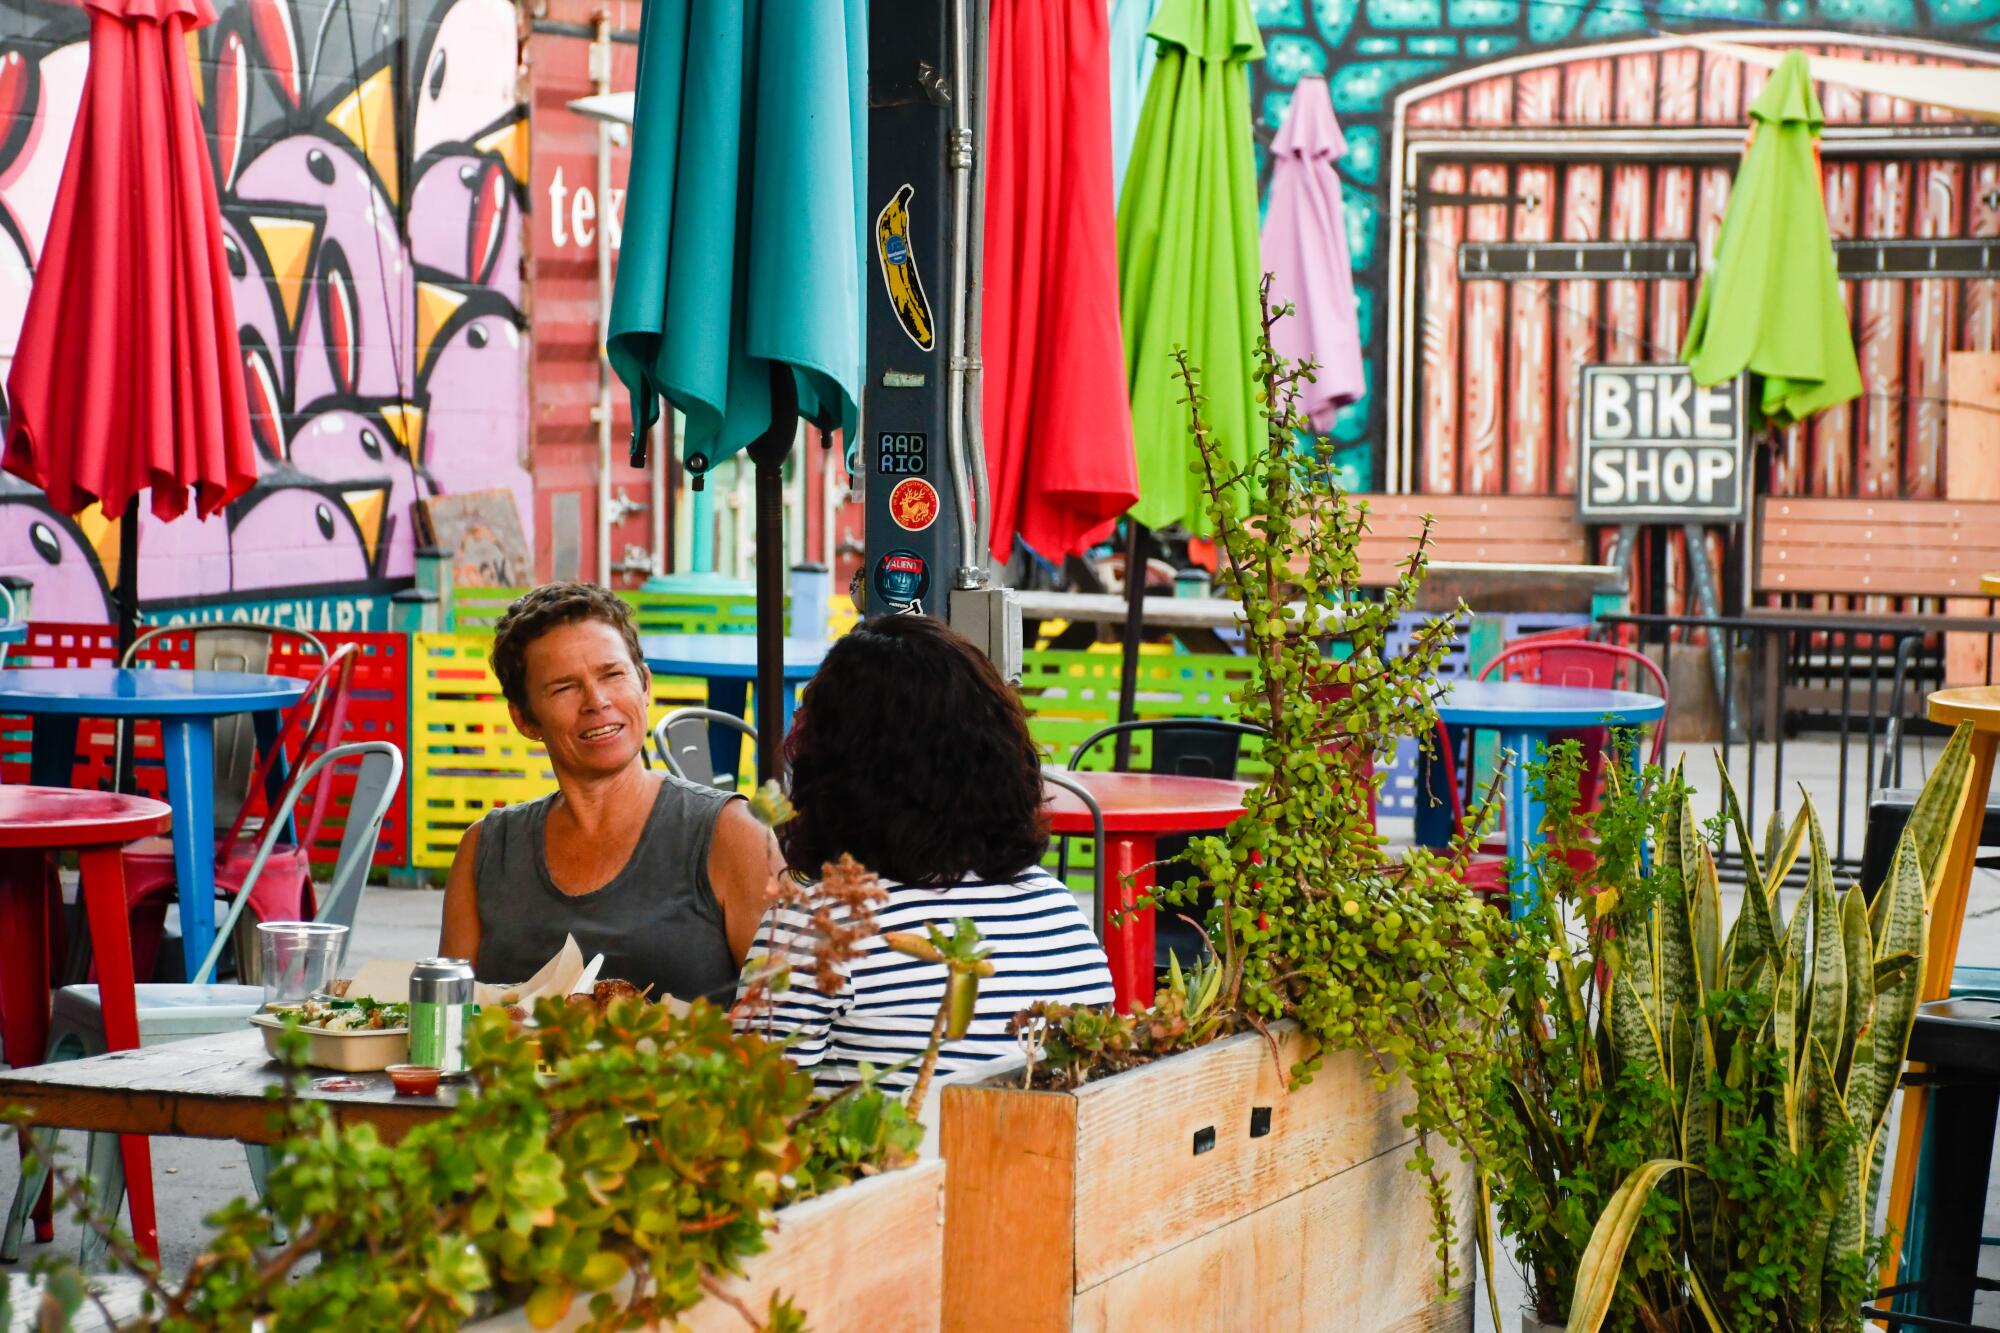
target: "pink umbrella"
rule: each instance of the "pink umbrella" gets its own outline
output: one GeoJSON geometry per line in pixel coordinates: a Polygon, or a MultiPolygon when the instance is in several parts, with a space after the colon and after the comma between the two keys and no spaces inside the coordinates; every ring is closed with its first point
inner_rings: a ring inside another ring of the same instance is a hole
{"type": "Polygon", "coordinates": [[[1271,147],[1274,161],[1261,245],[1264,266],[1272,275],[1273,305],[1292,304],[1295,314],[1277,324],[1272,337],[1277,351],[1289,360],[1316,362],[1315,382],[1304,386],[1304,406],[1317,432],[1329,431],[1337,411],[1366,392],[1340,181],[1334,166],[1347,149],[1323,78],[1305,78],[1297,83],[1283,124],[1271,147]]]}

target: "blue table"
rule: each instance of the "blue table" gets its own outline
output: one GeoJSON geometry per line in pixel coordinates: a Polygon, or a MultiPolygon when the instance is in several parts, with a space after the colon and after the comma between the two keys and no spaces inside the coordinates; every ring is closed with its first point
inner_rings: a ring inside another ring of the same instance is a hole
{"type": "MultiPolygon", "coordinates": [[[[702,678],[707,682],[709,707],[743,718],[747,715],[750,690],[757,673],[757,636],[746,634],[681,634],[642,636],[641,643],[648,669],[657,675],[702,678]]],[[[783,679],[787,685],[780,735],[789,731],[800,686],[816,673],[830,646],[830,640],[785,638],[783,679]]],[[[718,774],[738,772],[741,738],[733,731],[719,732],[711,728],[711,759],[718,774]]],[[[769,725],[767,720],[760,719],[759,726],[769,725]]]]}
{"type": "MultiPolygon", "coordinates": [[[[1516,884],[1527,888],[1529,838],[1541,827],[1540,803],[1532,795],[1527,772],[1552,734],[1599,727],[1630,727],[1656,721],[1666,712],[1664,699],[1632,691],[1555,686],[1513,681],[1461,681],[1451,684],[1436,706],[1439,718],[1450,728],[1489,729],[1498,732],[1500,745],[1514,756],[1508,768],[1508,791],[1505,830],[1507,855],[1516,884]]],[[[1528,894],[1512,894],[1515,916],[1527,909],[1528,894]]],[[[1635,752],[1635,763],[1643,762],[1643,751],[1635,752]]]]}
{"type": "Polygon", "coordinates": [[[170,806],[174,813],[172,835],[187,975],[193,976],[214,938],[213,725],[218,717],[253,714],[260,748],[276,743],[281,711],[302,696],[308,682],[295,678],[248,673],[91,667],[87,668],[23,668],[0,672],[0,712],[35,717],[30,781],[35,786],[70,787],[80,718],[159,720],[170,806]]]}

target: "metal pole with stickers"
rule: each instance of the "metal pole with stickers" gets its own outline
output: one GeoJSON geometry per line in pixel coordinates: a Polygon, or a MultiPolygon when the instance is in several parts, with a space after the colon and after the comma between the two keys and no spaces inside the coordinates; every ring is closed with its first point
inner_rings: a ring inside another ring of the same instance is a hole
{"type": "Polygon", "coordinates": [[[939,4],[877,3],[870,11],[870,99],[868,181],[867,365],[859,456],[865,496],[865,556],[853,592],[865,613],[915,612],[943,617],[978,643],[1009,680],[1019,678],[1021,649],[1019,607],[987,570],[989,495],[979,411],[979,302],[983,199],[979,162],[987,7],[983,0],[939,4]]]}

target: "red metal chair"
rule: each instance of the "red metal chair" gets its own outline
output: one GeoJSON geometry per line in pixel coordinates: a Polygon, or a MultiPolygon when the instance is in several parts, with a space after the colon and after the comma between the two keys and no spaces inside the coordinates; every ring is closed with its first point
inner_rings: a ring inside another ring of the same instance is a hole
{"type": "MultiPolygon", "coordinates": [[[[306,777],[306,765],[314,754],[340,741],[345,728],[357,651],[351,643],[335,648],[296,704],[288,710],[277,744],[261,757],[250,784],[250,796],[216,846],[215,867],[217,898],[231,900],[243,885],[254,860],[261,823],[251,819],[267,808],[264,799],[273,766],[282,760],[297,781],[306,777]]],[[[297,841],[276,847],[253,889],[247,909],[254,921],[308,919],[314,908],[314,887],[309,863],[333,801],[332,768],[328,765],[312,775],[313,789],[309,803],[300,795],[307,813],[297,841]]],[[[140,976],[151,976],[175,883],[175,865],[170,841],[155,837],[127,847],[124,860],[136,969],[140,976]]]]}
{"type": "MultiPolygon", "coordinates": [[[[1667,706],[1654,728],[1648,763],[1659,764],[1664,752],[1671,701],[1666,678],[1654,660],[1630,648],[1588,640],[1586,626],[1546,632],[1511,642],[1480,670],[1477,678],[1484,681],[1497,675],[1506,680],[1584,688],[1638,690],[1650,683],[1667,706]]],[[[1607,729],[1599,727],[1558,734],[1553,740],[1575,739],[1582,743],[1588,762],[1579,787],[1582,809],[1589,813],[1601,805],[1603,757],[1610,743],[1607,729]]],[[[1460,878],[1473,890],[1504,902],[1508,889],[1502,843],[1483,842],[1460,878]]],[[[1441,721],[1438,726],[1438,745],[1444,782],[1450,793],[1454,830],[1463,831],[1465,813],[1457,763],[1457,739],[1441,721]]]]}
{"type": "MultiPolygon", "coordinates": [[[[1643,690],[1648,681],[1671,710],[1671,700],[1666,678],[1657,664],[1646,655],[1625,647],[1569,636],[1577,631],[1561,630],[1512,642],[1483,667],[1476,678],[1483,681],[1498,674],[1505,680],[1586,688],[1643,690]]],[[[1663,754],[1667,731],[1667,712],[1655,724],[1649,762],[1658,763],[1663,754]]],[[[1603,728],[1589,729],[1602,748],[1603,728]]]]}

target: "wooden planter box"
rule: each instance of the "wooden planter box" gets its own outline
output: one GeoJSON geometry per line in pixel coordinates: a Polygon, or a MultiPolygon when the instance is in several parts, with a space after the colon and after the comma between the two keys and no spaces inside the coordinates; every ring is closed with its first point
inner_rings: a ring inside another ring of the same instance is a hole
{"type": "MultiPolygon", "coordinates": [[[[1457,1288],[1441,1294],[1429,1210],[1420,1179],[1406,1169],[1415,1136],[1400,1123],[1412,1104],[1406,1086],[1378,1093],[1354,1056],[1330,1056],[1310,1085],[1288,1093],[1285,1074],[1299,1054],[1300,1038],[1282,1033],[1282,1069],[1262,1036],[1241,1035],[1067,1092],[1025,1091],[993,1082],[942,1088],[940,1135],[947,1164],[944,1321],[946,1329],[1128,1329],[1151,1328],[1471,1330],[1474,1247],[1468,1226],[1457,1288]]],[[[1455,1217],[1471,1219],[1469,1174],[1461,1171],[1455,1217]]]]}
{"type": "MultiPolygon", "coordinates": [[[[926,1330],[938,1327],[942,1290],[942,1214],[945,1165],[931,1158],[780,1210],[769,1248],[746,1262],[744,1275],[727,1283],[728,1290],[761,1317],[775,1292],[783,1294],[802,1310],[815,1333],[837,1330],[926,1330]]],[[[709,1299],[685,1312],[676,1328],[705,1333],[744,1333],[741,1314],[722,1300],[709,1299]]],[[[523,1333],[531,1328],[523,1311],[513,1310],[477,1325],[477,1333],[523,1333]]],[[[561,1329],[581,1326],[587,1303],[580,1296],[561,1329]]]]}

